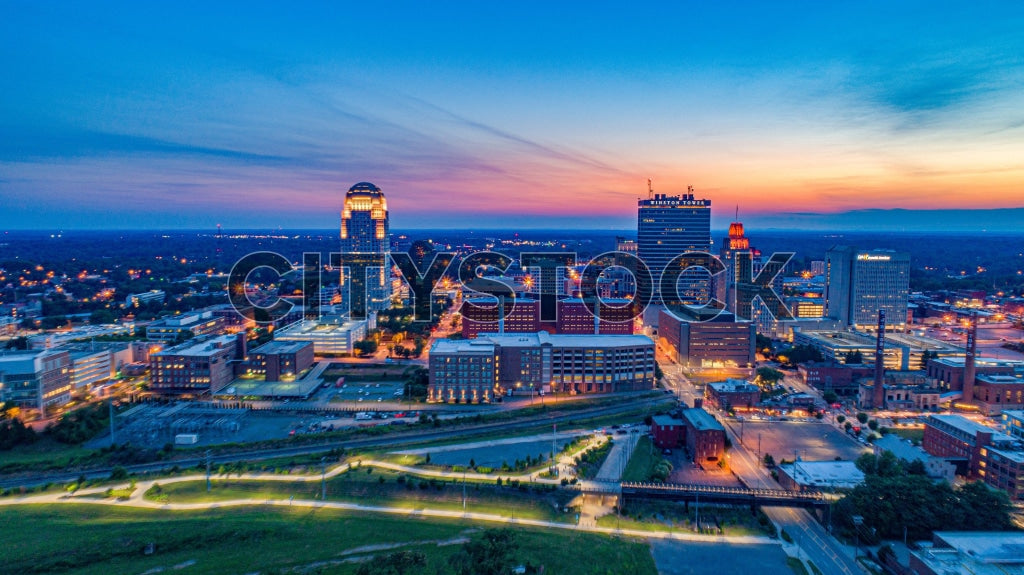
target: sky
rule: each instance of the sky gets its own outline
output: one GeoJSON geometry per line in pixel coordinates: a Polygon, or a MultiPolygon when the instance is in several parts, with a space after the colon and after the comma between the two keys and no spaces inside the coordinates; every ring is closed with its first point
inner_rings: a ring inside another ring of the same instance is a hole
{"type": "Polygon", "coordinates": [[[1024,189],[1024,4],[1016,2],[674,2],[670,3],[436,2],[282,3],[0,2],[0,229],[179,228],[336,228],[345,191],[361,180],[380,185],[389,200],[392,228],[636,228],[636,199],[647,196],[648,177],[656,193],[681,194],[690,186],[713,203],[713,224],[724,228],[736,212],[750,228],[945,228],[951,219],[984,228],[1024,229],[1024,189]]]}

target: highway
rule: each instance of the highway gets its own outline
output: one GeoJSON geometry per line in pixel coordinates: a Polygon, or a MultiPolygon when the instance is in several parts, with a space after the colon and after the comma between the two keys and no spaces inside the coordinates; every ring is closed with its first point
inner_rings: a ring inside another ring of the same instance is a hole
{"type": "MultiPolygon", "coordinates": [[[[325,453],[336,448],[352,449],[361,448],[389,447],[429,441],[468,437],[500,431],[511,432],[573,420],[613,415],[662,402],[664,398],[655,397],[645,401],[627,402],[611,406],[577,410],[560,414],[556,413],[525,418],[519,420],[463,426],[452,429],[440,428],[436,430],[396,433],[378,437],[329,441],[318,444],[215,455],[211,456],[210,461],[216,464],[325,453]]],[[[52,483],[71,483],[83,475],[88,479],[101,479],[110,476],[113,468],[98,468],[89,470],[30,475],[19,477],[8,477],[0,480],[0,488],[28,487],[52,483]]],[[[176,466],[180,468],[194,467],[205,462],[205,458],[197,455],[196,457],[124,466],[131,473],[142,473],[158,471],[176,466]]]]}

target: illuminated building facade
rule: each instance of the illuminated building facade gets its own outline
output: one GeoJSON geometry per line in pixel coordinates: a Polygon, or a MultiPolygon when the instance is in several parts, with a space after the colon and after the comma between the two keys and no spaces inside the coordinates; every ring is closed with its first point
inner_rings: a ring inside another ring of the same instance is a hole
{"type": "Polygon", "coordinates": [[[200,338],[150,355],[151,375],[150,389],[157,394],[166,395],[190,395],[197,396],[220,391],[234,379],[234,362],[244,360],[246,353],[246,342],[244,334],[200,338]]]}
{"type": "Polygon", "coordinates": [[[38,410],[45,415],[47,408],[60,406],[70,401],[72,389],[71,374],[71,357],[67,350],[20,350],[0,352],[0,400],[24,408],[38,410]]]}
{"type": "Polygon", "coordinates": [[[466,306],[462,307],[462,335],[466,338],[474,338],[483,333],[534,333],[541,330],[561,334],[609,334],[628,335],[633,333],[633,318],[629,300],[608,298],[602,301],[607,305],[602,310],[603,315],[598,321],[581,298],[562,299],[556,302],[557,321],[553,322],[542,322],[540,316],[541,305],[540,300],[516,297],[513,306],[505,299],[506,315],[499,320],[499,308],[492,298],[479,298],[472,301],[473,307],[466,306]]]}
{"type": "Polygon", "coordinates": [[[753,365],[755,357],[755,324],[749,321],[738,321],[731,313],[723,312],[710,321],[690,321],[661,309],[659,320],[659,336],[680,364],[690,367],[748,367],[753,365]]]}
{"type": "Polygon", "coordinates": [[[654,342],[643,335],[552,335],[542,331],[531,334],[482,334],[474,340],[436,340],[430,351],[428,400],[434,402],[466,403],[489,402],[497,395],[505,393],[535,393],[582,394],[648,390],[654,387],[654,342]]]}
{"type": "Polygon", "coordinates": [[[867,331],[876,329],[878,312],[884,310],[889,332],[906,330],[909,288],[910,262],[909,254],[887,250],[877,250],[865,251],[846,246],[837,246],[827,251],[825,261],[826,273],[825,314],[840,321],[844,325],[867,331]]]}
{"type": "MultiPolygon", "coordinates": [[[[650,270],[657,287],[660,283],[660,279],[668,264],[679,255],[689,252],[711,252],[710,218],[711,212],[711,201],[706,199],[696,199],[692,192],[681,196],[670,196],[663,194],[654,194],[648,199],[638,201],[638,229],[637,254],[650,270]]],[[[707,302],[711,293],[710,280],[706,273],[693,272],[683,275],[680,282],[680,294],[683,298],[683,303],[700,305],[707,302]]],[[[664,294],[656,287],[654,297],[656,303],[661,302],[664,294]]]]}
{"type": "MultiPolygon", "coordinates": [[[[342,298],[348,298],[353,291],[349,283],[356,284],[366,281],[367,312],[387,309],[390,305],[391,292],[390,271],[386,257],[390,250],[389,215],[386,198],[380,189],[372,183],[360,182],[351,187],[347,192],[341,218],[340,239],[342,256],[349,260],[364,255],[374,259],[381,255],[385,256],[385,266],[367,268],[365,277],[346,277],[345,271],[341,270],[340,281],[342,298]]],[[[351,310],[351,302],[346,301],[343,305],[351,310]]]]}

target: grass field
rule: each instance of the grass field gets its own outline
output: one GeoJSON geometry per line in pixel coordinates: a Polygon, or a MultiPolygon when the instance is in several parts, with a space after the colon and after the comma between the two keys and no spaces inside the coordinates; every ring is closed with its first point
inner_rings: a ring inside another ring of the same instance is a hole
{"type": "MultiPolygon", "coordinates": [[[[463,507],[463,487],[461,482],[447,482],[440,480],[419,479],[386,470],[371,470],[367,467],[352,470],[327,481],[327,500],[413,509],[426,508],[461,511],[463,507]]],[[[498,488],[495,482],[485,483],[466,482],[466,511],[492,514],[500,516],[566,522],[574,521],[574,513],[560,511],[576,493],[567,490],[531,489],[526,484],[498,488]]],[[[179,482],[151,489],[146,495],[147,499],[160,502],[177,503],[209,502],[237,499],[270,500],[286,500],[290,498],[311,500],[320,498],[321,482],[259,481],[214,478],[211,492],[206,491],[205,481],[179,482]]]]}
{"type": "MultiPolygon", "coordinates": [[[[602,527],[666,532],[695,531],[697,507],[691,504],[688,511],[682,503],[638,501],[627,502],[620,515],[610,514],[598,518],[597,524],[602,527]]],[[[723,535],[736,536],[744,535],[763,536],[773,533],[774,529],[765,517],[752,515],[748,507],[736,506],[701,506],[700,511],[700,520],[703,527],[720,528],[723,535]]]]}
{"type": "Polygon", "coordinates": [[[910,440],[919,443],[923,440],[924,432],[923,428],[890,427],[889,427],[885,429],[889,433],[897,435],[904,439],[910,440]]]}
{"type": "Polygon", "coordinates": [[[659,451],[654,447],[651,439],[645,435],[639,439],[631,457],[623,474],[622,481],[631,482],[644,482],[649,481],[655,468],[660,462],[664,460],[659,451]]]}
{"type": "Polygon", "coordinates": [[[0,474],[17,472],[28,469],[40,471],[53,470],[63,470],[83,465],[99,465],[107,461],[109,455],[98,450],[93,450],[78,446],[69,445],[60,443],[48,437],[42,437],[33,444],[18,446],[10,450],[0,452],[0,474]]]}
{"type": "MultiPolygon", "coordinates": [[[[0,522],[5,526],[3,571],[14,573],[64,573],[77,575],[154,572],[158,570],[196,574],[289,573],[354,574],[358,563],[344,561],[369,560],[376,554],[397,550],[419,550],[427,556],[428,566],[412,573],[444,573],[448,556],[458,551],[458,543],[478,533],[482,526],[469,522],[371,515],[333,510],[241,508],[188,512],[61,504],[0,509],[0,522]],[[142,553],[148,542],[156,545],[152,556],[142,553]]],[[[590,575],[595,573],[652,575],[657,572],[646,543],[628,539],[566,531],[515,528],[518,561],[544,565],[546,573],[590,575]]]]}

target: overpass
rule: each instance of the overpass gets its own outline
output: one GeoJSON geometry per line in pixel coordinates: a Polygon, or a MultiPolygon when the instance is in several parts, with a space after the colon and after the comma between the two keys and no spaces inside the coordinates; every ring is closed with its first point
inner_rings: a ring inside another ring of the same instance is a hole
{"type": "Polygon", "coordinates": [[[750,505],[752,509],[756,507],[796,507],[816,509],[826,509],[830,502],[823,493],[815,491],[793,491],[777,489],[768,489],[685,484],[655,483],[642,483],[622,482],[620,490],[623,499],[631,498],[646,499],[664,499],[682,502],[694,502],[717,503],[740,505],[750,505]]]}

